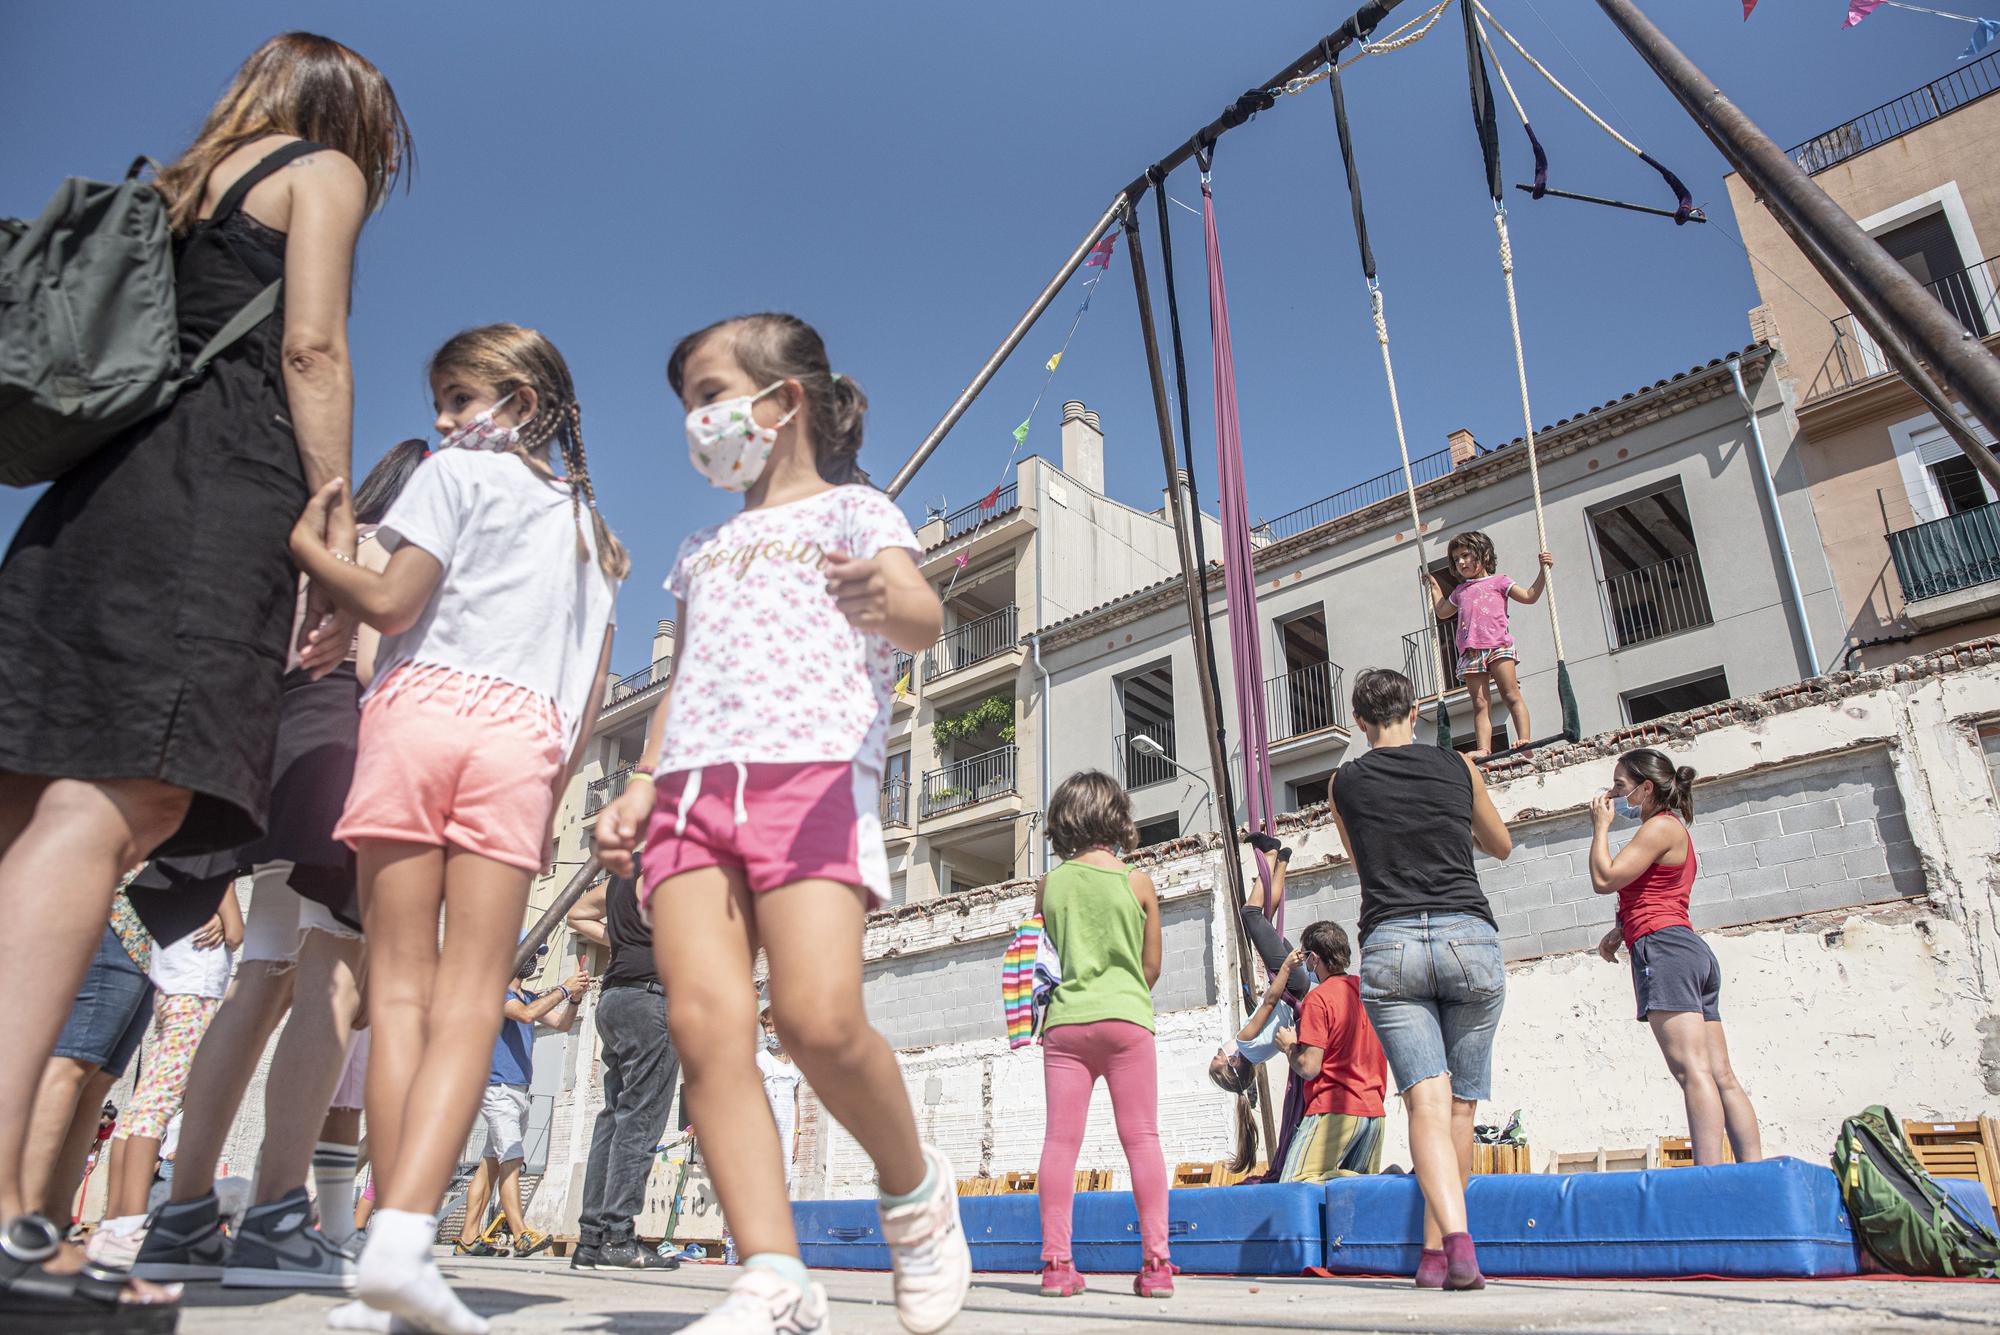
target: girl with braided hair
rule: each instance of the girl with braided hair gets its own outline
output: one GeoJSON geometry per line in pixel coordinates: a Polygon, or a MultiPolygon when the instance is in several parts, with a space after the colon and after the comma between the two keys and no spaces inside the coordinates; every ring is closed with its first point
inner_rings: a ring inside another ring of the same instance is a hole
{"type": "Polygon", "coordinates": [[[355,848],[370,961],[372,1049],[365,1097],[379,1199],[358,1267],[359,1302],[333,1314],[336,1328],[386,1329],[393,1320],[430,1332],[483,1332],[488,1327],[449,1290],[431,1257],[438,1208],[486,1086],[504,989],[533,874],[546,865],[556,803],[581,757],[585,718],[602,694],[612,642],[612,600],[630,561],[598,513],[585,459],[575,385],[560,352],[539,332],[503,323],[458,333],[431,358],[429,375],[442,443],[388,510],[377,537],[390,559],[380,572],[350,563],[324,542],[325,512],[344,500],[340,479],[315,494],[291,538],[296,561],[335,601],[381,632],[373,683],[364,698],[354,779],[335,835],[355,848]]]}

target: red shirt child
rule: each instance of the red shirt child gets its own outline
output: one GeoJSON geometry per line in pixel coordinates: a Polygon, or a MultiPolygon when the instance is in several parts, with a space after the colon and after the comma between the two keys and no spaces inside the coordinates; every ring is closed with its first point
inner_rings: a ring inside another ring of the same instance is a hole
{"type": "Polygon", "coordinates": [[[1299,1043],[1322,1050],[1320,1073],[1306,1084],[1304,1115],[1342,1114],[1378,1118],[1385,1115],[1383,1097],[1387,1080],[1386,1057],[1361,1003],[1357,976],[1342,974],[1320,982],[1301,1004],[1297,1033],[1299,1043]]]}

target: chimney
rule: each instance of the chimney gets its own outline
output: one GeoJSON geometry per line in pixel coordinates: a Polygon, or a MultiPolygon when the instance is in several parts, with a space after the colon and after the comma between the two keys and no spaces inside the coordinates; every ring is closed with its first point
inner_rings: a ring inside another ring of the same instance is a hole
{"type": "Polygon", "coordinates": [[[1061,468],[1064,473],[1079,484],[1099,494],[1104,492],[1103,434],[1097,413],[1086,408],[1083,402],[1074,400],[1064,403],[1061,433],[1061,468]]]}
{"type": "Polygon", "coordinates": [[[676,622],[672,619],[662,619],[657,623],[653,643],[653,657],[655,662],[672,659],[675,653],[677,633],[676,622]]]}
{"type": "Polygon", "coordinates": [[[1448,438],[1452,467],[1456,469],[1475,459],[1480,452],[1472,432],[1461,427],[1449,433],[1448,438]]]}
{"type": "MultiPolygon", "coordinates": [[[[1163,502],[1157,516],[1171,524],[1173,515],[1173,492],[1164,488],[1161,493],[1163,502]]],[[[1176,469],[1174,477],[1184,503],[1188,498],[1189,476],[1185,469],[1176,469]]]]}

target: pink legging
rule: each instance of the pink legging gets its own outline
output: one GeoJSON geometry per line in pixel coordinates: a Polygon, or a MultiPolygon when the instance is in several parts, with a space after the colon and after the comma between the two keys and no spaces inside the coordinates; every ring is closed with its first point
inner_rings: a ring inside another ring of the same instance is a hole
{"type": "Polygon", "coordinates": [[[1145,1259],[1168,1259],[1167,1178],[1157,1124],[1157,1078],[1154,1033],[1126,1021],[1107,1020],[1083,1025],[1062,1025],[1045,1031],[1044,1060],[1047,1124],[1038,1177],[1044,1261],[1070,1260],[1076,1165],[1087,1122],[1090,1097],[1098,1077],[1107,1082],[1119,1137],[1131,1174],[1145,1259]]]}

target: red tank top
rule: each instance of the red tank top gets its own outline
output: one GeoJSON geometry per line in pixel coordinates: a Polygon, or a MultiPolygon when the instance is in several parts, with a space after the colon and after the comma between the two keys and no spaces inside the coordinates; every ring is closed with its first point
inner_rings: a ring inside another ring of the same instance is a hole
{"type": "Polygon", "coordinates": [[[1656,862],[1618,892],[1617,920],[1627,947],[1647,935],[1665,928],[1677,926],[1690,927],[1689,906],[1691,890],[1696,876],[1697,858],[1691,834],[1682,823],[1687,839],[1685,861],[1677,867],[1656,862]]]}

